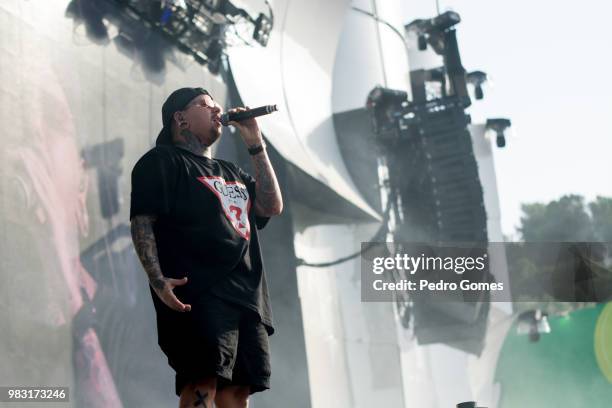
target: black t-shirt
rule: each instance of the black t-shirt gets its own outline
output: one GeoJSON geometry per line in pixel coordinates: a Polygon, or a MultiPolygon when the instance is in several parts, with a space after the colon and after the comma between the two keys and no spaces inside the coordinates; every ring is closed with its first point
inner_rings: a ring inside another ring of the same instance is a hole
{"type": "MultiPolygon", "coordinates": [[[[161,269],[164,276],[178,279],[188,276],[187,284],[175,287],[174,292],[183,303],[205,300],[206,296],[214,295],[239,304],[258,313],[269,334],[273,333],[272,317],[257,231],[265,226],[269,218],[254,215],[255,179],[231,162],[200,156],[175,146],[157,146],[146,153],[136,164],[132,172],[132,184],[130,220],[137,215],[157,215],[154,230],[161,269]]],[[[156,309],[167,308],[151,290],[156,309]]]]}

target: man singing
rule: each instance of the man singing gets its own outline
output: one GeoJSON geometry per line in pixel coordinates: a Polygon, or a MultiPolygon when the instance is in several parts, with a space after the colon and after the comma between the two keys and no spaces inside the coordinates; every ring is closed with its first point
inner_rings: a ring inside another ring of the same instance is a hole
{"type": "MultiPolygon", "coordinates": [[[[137,253],[148,276],[157,319],[158,343],[176,373],[175,392],[180,397],[179,407],[213,407],[213,400],[218,408],[247,407],[249,394],[270,388],[270,366],[268,337],[274,331],[257,230],[263,228],[270,217],[281,213],[283,205],[280,189],[256,120],[252,119],[229,123],[239,130],[251,156],[255,171],[255,179],[231,162],[212,158],[211,147],[221,136],[221,108],[205,89],[199,88],[181,88],[171,94],[162,106],[163,128],[158,137],[156,147],[147,152],[136,164],[132,172],[132,186],[130,214],[132,239],[137,253]]],[[[230,111],[242,111],[246,108],[238,108],[230,111]]]]}

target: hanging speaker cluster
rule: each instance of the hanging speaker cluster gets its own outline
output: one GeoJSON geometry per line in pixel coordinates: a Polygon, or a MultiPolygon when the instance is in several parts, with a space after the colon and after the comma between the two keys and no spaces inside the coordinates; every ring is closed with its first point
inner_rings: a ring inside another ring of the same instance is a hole
{"type": "Polygon", "coordinates": [[[423,182],[416,186],[425,205],[431,209],[433,222],[431,238],[437,241],[456,242],[483,242],[487,241],[486,218],[482,190],[470,135],[467,126],[471,120],[460,106],[452,105],[440,110],[431,110],[425,109],[417,115],[419,119],[417,125],[422,159],[420,168],[415,170],[425,175],[423,182]]]}
{"type": "Polygon", "coordinates": [[[433,242],[487,242],[486,217],[482,188],[468,126],[471,118],[465,114],[463,105],[454,98],[445,98],[417,105],[409,105],[411,112],[403,115],[403,119],[397,127],[397,136],[378,140],[384,144],[389,172],[389,187],[396,190],[401,202],[398,206],[399,220],[397,231],[399,240],[433,242]]]}
{"type": "MultiPolygon", "coordinates": [[[[381,135],[375,133],[388,167],[388,186],[397,198],[395,213],[394,241],[398,243],[406,242],[443,243],[480,243],[486,247],[487,237],[487,227],[483,193],[469,130],[470,118],[465,112],[465,103],[460,96],[448,96],[414,103],[394,103],[395,110],[384,104],[370,106],[372,122],[377,123],[384,116],[371,111],[382,105],[387,118],[395,118],[395,123],[372,128],[388,130],[381,135]]],[[[419,344],[442,343],[478,355],[482,350],[489,308],[487,291],[480,298],[467,300],[461,293],[450,294],[447,300],[444,293],[432,297],[412,295],[410,312],[413,318],[414,332],[419,344]]],[[[470,274],[470,281],[487,282],[490,278],[488,272],[470,274]]],[[[448,281],[465,278],[446,273],[443,277],[448,281]]]]}

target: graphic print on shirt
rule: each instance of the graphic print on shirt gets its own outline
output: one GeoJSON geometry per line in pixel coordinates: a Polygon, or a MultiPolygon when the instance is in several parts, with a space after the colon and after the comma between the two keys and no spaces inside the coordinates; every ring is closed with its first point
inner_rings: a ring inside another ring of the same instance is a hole
{"type": "Polygon", "coordinates": [[[222,177],[216,176],[204,176],[196,178],[201,182],[215,194],[220,201],[224,212],[227,218],[236,231],[244,238],[248,240],[250,237],[250,226],[248,216],[251,204],[249,195],[246,186],[240,182],[234,181],[227,182],[222,177]]]}

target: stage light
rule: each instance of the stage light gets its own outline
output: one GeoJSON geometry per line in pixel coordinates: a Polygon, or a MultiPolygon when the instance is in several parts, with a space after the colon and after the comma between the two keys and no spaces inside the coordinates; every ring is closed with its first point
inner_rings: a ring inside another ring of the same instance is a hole
{"type": "Polygon", "coordinates": [[[506,129],[511,126],[511,122],[509,119],[501,118],[496,118],[492,119],[488,119],[486,123],[486,130],[493,130],[496,134],[496,143],[499,148],[505,147],[506,142],[504,133],[506,129]]]}
{"type": "Polygon", "coordinates": [[[407,92],[400,90],[385,88],[378,86],[373,89],[369,94],[367,98],[366,105],[367,108],[384,114],[390,121],[398,116],[394,114],[397,111],[401,111],[405,102],[407,102],[407,92]]]}
{"type": "Polygon", "coordinates": [[[405,30],[414,32],[418,37],[418,49],[422,51],[427,50],[427,44],[429,43],[437,54],[442,54],[444,51],[444,38],[443,33],[448,30],[461,21],[459,14],[452,11],[448,11],[431,19],[417,19],[404,26],[405,30]]]}
{"type": "Polygon", "coordinates": [[[74,19],[76,23],[85,25],[88,37],[97,43],[106,44],[110,41],[106,23],[110,23],[119,28],[119,33],[112,40],[122,53],[138,59],[151,71],[158,72],[164,70],[166,55],[175,47],[183,53],[191,55],[198,63],[209,66],[211,72],[217,73],[221,66],[220,61],[228,44],[227,37],[232,31],[226,29],[231,25],[246,21],[254,27],[253,37],[261,46],[266,46],[273,26],[273,13],[269,2],[265,0],[269,10],[268,15],[260,14],[256,19],[251,17],[246,10],[236,6],[229,0],[72,0],[66,10],[66,15],[74,19]],[[148,37],[155,39],[152,44],[148,37]]]}
{"type": "Polygon", "coordinates": [[[421,51],[423,51],[427,49],[427,38],[425,35],[421,34],[422,35],[418,35],[418,49],[421,51]]]}
{"type": "Polygon", "coordinates": [[[506,143],[505,136],[502,134],[498,134],[496,138],[496,143],[497,147],[501,148],[505,147],[506,143]]]}
{"type": "Polygon", "coordinates": [[[452,27],[457,24],[461,21],[459,14],[453,11],[447,11],[439,15],[430,20],[431,22],[431,26],[440,31],[444,31],[452,27]]]}
{"type": "Polygon", "coordinates": [[[219,4],[216,11],[226,17],[235,17],[239,16],[244,17],[248,20],[252,22],[252,19],[246,10],[240,8],[235,6],[228,0],[222,0],[219,4]]]}
{"type": "MultiPolygon", "coordinates": [[[[448,11],[440,15],[429,19],[417,19],[406,25],[405,28],[407,34],[414,33],[418,39],[418,46],[419,50],[425,50],[429,44],[435,53],[443,57],[443,64],[446,71],[448,90],[444,96],[450,96],[458,98],[465,107],[470,106],[471,100],[468,93],[467,86],[465,69],[463,68],[456,36],[456,31],[453,27],[461,21],[459,14],[452,11],[448,11]]],[[[423,84],[417,83],[417,87],[423,87],[423,84]]],[[[413,88],[415,83],[411,80],[413,88]]]]}
{"type": "Polygon", "coordinates": [[[405,107],[408,103],[406,91],[390,89],[377,86],[368,95],[366,102],[366,108],[370,111],[372,132],[382,141],[384,140],[389,141],[394,140],[399,137],[402,119],[405,113],[405,107]]]}
{"type": "Polygon", "coordinates": [[[99,3],[92,0],[72,0],[67,7],[65,14],[68,17],[73,18],[76,23],[83,23],[85,26],[87,37],[93,42],[102,45],[107,45],[110,41],[107,27],[103,20],[104,14],[104,8],[99,3]]]}
{"type": "Polygon", "coordinates": [[[187,6],[185,2],[185,0],[161,0],[161,5],[162,9],[165,8],[170,8],[174,11],[178,10],[176,9],[181,9],[185,11],[187,10],[187,6]]]}
{"type": "Polygon", "coordinates": [[[482,100],[484,96],[482,85],[484,83],[487,81],[487,74],[481,71],[474,71],[467,74],[467,82],[474,86],[475,94],[475,99],[482,100]]]}
{"type": "Polygon", "coordinates": [[[201,15],[194,15],[191,21],[192,21],[194,28],[195,28],[201,33],[206,35],[210,34],[215,23],[215,22],[209,19],[208,19],[201,15]]]}
{"type": "Polygon", "coordinates": [[[523,312],[519,315],[516,329],[518,335],[528,335],[530,342],[538,342],[542,333],[551,333],[551,328],[548,319],[548,315],[540,310],[531,310],[523,312]]]}
{"type": "Polygon", "coordinates": [[[426,32],[425,25],[426,27],[426,21],[428,20],[422,19],[416,19],[411,22],[405,25],[405,27],[404,27],[406,31],[411,31],[417,33],[417,34],[426,32]]]}
{"type": "MultiPolygon", "coordinates": [[[[189,10],[178,6],[171,7],[162,9],[158,19],[156,20],[158,14],[152,14],[149,21],[158,23],[163,32],[166,32],[169,36],[176,37],[180,37],[189,30],[189,28],[196,24],[196,22],[189,18],[189,10]]],[[[197,18],[197,13],[193,18],[197,18]]]]}
{"type": "Polygon", "coordinates": [[[427,50],[427,20],[420,19],[416,19],[409,23],[404,26],[406,32],[414,32],[417,36],[418,49],[421,51],[427,50]]]}
{"type": "Polygon", "coordinates": [[[267,44],[272,27],[272,23],[270,19],[263,14],[259,14],[258,18],[255,21],[255,26],[253,34],[253,39],[261,45],[265,47],[267,44]]]}
{"type": "Polygon", "coordinates": [[[407,92],[401,90],[397,90],[376,86],[369,94],[367,100],[367,108],[375,108],[380,105],[397,104],[401,105],[402,102],[407,101],[407,92]]]}
{"type": "Polygon", "coordinates": [[[180,10],[186,13],[187,7],[185,0],[162,0],[160,5],[162,11],[160,21],[161,25],[164,25],[168,23],[174,14],[180,10]]]}

